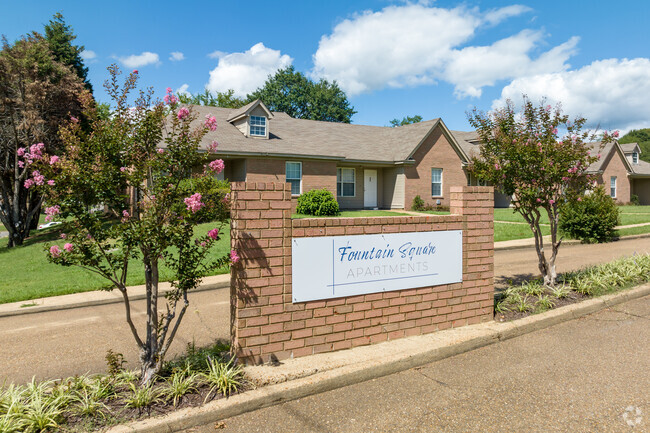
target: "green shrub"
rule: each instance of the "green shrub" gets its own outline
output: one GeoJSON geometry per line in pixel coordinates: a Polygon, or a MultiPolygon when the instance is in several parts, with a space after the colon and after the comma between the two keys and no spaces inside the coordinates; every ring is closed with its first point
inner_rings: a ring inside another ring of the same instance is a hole
{"type": "Polygon", "coordinates": [[[640,203],[638,195],[632,193],[630,202],[632,205],[639,206],[640,204],[640,203]]]}
{"type": "Polygon", "coordinates": [[[588,243],[604,242],[609,241],[613,238],[615,232],[615,228],[619,223],[619,211],[614,201],[606,192],[602,185],[594,190],[591,194],[568,201],[561,206],[560,213],[559,229],[562,233],[572,238],[581,240],[588,243]]]}
{"type": "Polygon", "coordinates": [[[339,214],[339,206],[333,194],[328,189],[321,189],[317,190],[311,190],[299,196],[297,200],[297,213],[301,214],[319,216],[335,216],[339,214]]]}
{"type": "Polygon", "coordinates": [[[411,208],[414,211],[424,211],[426,206],[424,200],[418,195],[416,195],[413,200],[411,208]]]}

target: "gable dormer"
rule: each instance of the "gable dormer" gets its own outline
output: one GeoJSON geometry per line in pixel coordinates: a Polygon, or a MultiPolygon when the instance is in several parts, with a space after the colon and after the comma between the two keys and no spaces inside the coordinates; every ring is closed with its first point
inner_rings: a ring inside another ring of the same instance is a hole
{"type": "Polygon", "coordinates": [[[636,165],[639,163],[639,157],[641,150],[638,143],[625,143],[620,145],[624,153],[626,158],[631,164],[636,165]]]}
{"type": "Polygon", "coordinates": [[[244,136],[252,138],[269,139],[270,120],[274,117],[270,110],[265,106],[261,100],[258,99],[240,108],[233,111],[227,120],[241,131],[244,136]]]}

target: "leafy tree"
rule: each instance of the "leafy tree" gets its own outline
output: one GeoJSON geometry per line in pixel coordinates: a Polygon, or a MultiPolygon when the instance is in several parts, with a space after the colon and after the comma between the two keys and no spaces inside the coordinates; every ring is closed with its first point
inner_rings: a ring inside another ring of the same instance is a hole
{"type": "MultiPolygon", "coordinates": [[[[486,114],[477,110],[468,113],[469,122],[477,131],[482,143],[479,156],[472,158],[469,171],[480,178],[490,182],[499,190],[511,197],[514,210],[522,215],[534,234],[536,251],[538,256],[538,266],[546,286],[551,287],[556,283],[556,258],[562,239],[558,237],[559,207],[561,202],[571,197],[579,197],[593,185],[594,179],[587,172],[589,165],[599,159],[601,155],[590,155],[586,142],[591,141],[595,134],[580,131],[587,120],[580,117],[571,122],[568,115],[563,114],[559,105],[554,109],[549,105],[536,107],[525,97],[522,111],[517,114],[510,100],[504,108],[486,114]],[[551,257],[546,257],[540,219],[544,211],[549,217],[551,236],[551,257]],[[560,138],[558,129],[566,130],[566,134],[560,138]]],[[[602,137],[604,144],[612,140],[612,136],[606,133],[602,137]]]]}
{"type": "Polygon", "coordinates": [[[404,117],[401,121],[396,118],[391,120],[390,121],[391,127],[395,127],[402,126],[410,124],[417,123],[421,122],[423,118],[419,115],[415,115],[413,116],[408,116],[404,117]]]}
{"type": "Polygon", "coordinates": [[[352,115],[356,113],[350,104],[345,93],[341,90],[336,82],[330,82],[322,79],[317,82],[312,81],[291,66],[284,69],[278,70],[274,75],[269,77],[263,86],[247,96],[247,103],[260,98],[271,111],[285,112],[295,118],[335,122],[350,123],[352,115]]]}
{"type": "Polygon", "coordinates": [[[82,59],[80,53],[84,51],[84,46],[73,45],[72,43],[76,38],[72,28],[66,24],[63,15],[58,11],[44,28],[45,32],[45,36],[48,42],[50,50],[54,56],[54,59],[58,62],[70,66],[84,83],[87,89],[92,93],[92,86],[87,78],[88,69],[84,64],[82,59]]]}
{"type": "MultiPolygon", "coordinates": [[[[177,98],[169,88],[164,103],[152,100],[153,90],[141,91],[133,107],[127,104],[128,96],[135,89],[138,76],[136,70],[127,77],[123,86],[118,83],[119,69],[114,65],[108,68],[112,78],[104,84],[113,103],[112,116],[106,119],[99,116],[94,102],[88,97],[84,102],[84,115],[90,120],[92,133],[86,132],[74,118],[62,126],[61,135],[67,151],[59,158],[42,157],[30,164],[32,173],[36,170],[46,181],[41,188],[50,206],[45,210],[49,218],[64,217],[66,234],[63,249],[56,245],[48,246],[49,261],[65,266],[78,266],[105,277],[122,294],[126,310],[126,320],[140,351],[142,384],[148,384],[160,368],[189,304],[186,292],[197,287],[201,279],[209,270],[237,260],[235,252],[215,260],[209,260],[208,253],[219,238],[219,231],[225,219],[225,213],[217,212],[223,218],[206,236],[194,237],[194,228],[205,215],[213,214],[226,198],[211,191],[213,183],[200,181],[223,169],[223,160],[215,160],[207,164],[209,156],[197,150],[206,132],[216,129],[216,119],[211,115],[191,126],[197,116],[187,107],[179,107],[177,98]],[[127,271],[134,260],[143,264],[146,290],[146,322],[143,329],[138,330],[132,319],[126,284],[127,271]],[[163,262],[173,273],[172,289],[166,296],[165,309],[158,307],[159,265],[163,262]],[[194,182],[187,182],[188,167],[203,167],[204,171],[195,175],[194,182]],[[110,209],[118,218],[109,220],[100,212],[88,211],[98,207],[110,209]]],[[[207,150],[216,151],[216,143],[207,150]]]]}
{"type": "Polygon", "coordinates": [[[181,103],[186,104],[221,107],[228,108],[239,108],[247,104],[243,98],[234,97],[234,89],[230,89],[225,92],[218,92],[214,95],[206,90],[202,93],[192,94],[179,94],[178,97],[181,103]]]}
{"type": "Polygon", "coordinates": [[[633,130],[630,131],[619,139],[619,143],[631,143],[635,142],[638,143],[641,150],[640,159],[645,161],[650,162],[650,128],[643,128],[645,129],[633,130]]]}
{"type": "Polygon", "coordinates": [[[21,245],[38,219],[43,198],[36,190],[25,188],[25,182],[33,171],[20,159],[24,155],[33,155],[32,147],[38,142],[47,143],[39,152],[59,153],[61,146],[58,130],[60,125],[72,116],[79,116],[81,111],[80,98],[85,94],[83,83],[69,68],[54,60],[47,41],[40,34],[34,33],[21,38],[12,45],[3,38],[0,54],[0,220],[9,233],[8,247],[21,245]]]}

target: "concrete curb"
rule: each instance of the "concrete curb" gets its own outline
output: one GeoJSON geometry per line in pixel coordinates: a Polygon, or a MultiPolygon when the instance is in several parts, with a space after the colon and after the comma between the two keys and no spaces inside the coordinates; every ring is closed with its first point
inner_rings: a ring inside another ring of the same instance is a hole
{"type": "Polygon", "coordinates": [[[493,322],[447,330],[421,336],[395,340],[373,346],[364,346],[363,349],[373,348],[382,352],[382,356],[376,356],[363,361],[325,371],[321,371],[309,376],[248,391],[242,394],[211,402],[199,408],[186,408],[161,417],[148,419],[114,427],[108,430],[109,433],[146,433],[173,432],[213,422],[263,408],[410,369],[528,333],[581,317],[624,302],[650,295],[650,284],[645,284],[634,289],[581,302],[511,322],[501,323],[493,322]],[[408,349],[390,356],[383,356],[384,349],[405,340],[408,349]]]}
{"type": "MultiPolygon", "coordinates": [[[[86,307],[118,303],[124,302],[121,294],[113,296],[97,299],[88,299],[53,305],[38,305],[4,311],[0,311],[0,318],[22,315],[86,307]]],[[[210,290],[215,290],[230,287],[230,282],[228,278],[228,281],[218,282],[203,284],[192,290],[192,293],[210,290]]],[[[129,296],[130,301],[142,300],[146,298],[145,293],[137,293],[129,296]]],[[[31,302],[39,301],[39,299],[22,301],[17,303],[28,304],[31,302]]],[[[159,297],[164,296],[168,289],[161,289],[159,292],[159,297]]],[[[74,295],[82,295],[86,293],[95,293],[100,291],[78,293],[74,295]]],[[[109,293],[114,294],[113,291],[103,291],[105,293],[109,293]]],[[[115,288],[115,293],[119,293],[115,288]]]]}

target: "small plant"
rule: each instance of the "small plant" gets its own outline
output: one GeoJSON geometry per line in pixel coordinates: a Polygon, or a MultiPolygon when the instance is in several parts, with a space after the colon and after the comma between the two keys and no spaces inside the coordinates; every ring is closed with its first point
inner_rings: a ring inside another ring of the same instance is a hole
{"type": "Polygon", "coordinates": [[[416,195],[413,200],[411,208],[414,211],[424,211],[425,209],[425,203],[423,199],[418,195],[416,195]]]}
{"type": "Polygon", "coordinates": [[[515,302],[515,307],[516,311],[521,312],[523,313],[531,310],[532,308],[530,304],[528,302],[528,297],[529,296],[525,295],[523,296],[519,296],[517,300],[515,302]]]}
{"type": "Polygon", "coordinates": [[[555,306],[555,304],[550,298],[548,295],[543,295],[538,298],[538,300],[536,304],[539,310],[541,311],[545,311],[551,309],[555,306]]]}
{"type": "Polygon", "coordinates": [[[63,412],[65,401],[61,396],[57,397],[53,397],[45,395],[39,392],[35,392],[29,396],[29,400],[21,417],[23,419],[28,431],[34,431],[39,432],[57,428],[59,427],[60,423],[64,421],[63,412]]]}
{"type": "Polygon", "coordinates": [[[510,311],[508,307],[507,306],[508,303],[506,299],[495,302],[495,306],[494,308],[496,313],[502,314],[506,312],[510,311]]]}
{"type": "Polygon", "coordinates": [[[318,190],[312,190],[302,194],[298,198],[296,211],[301,214],[317,216],[335,216],[339,214],[339,205],[334,196],[328,189],[320,189],[318,190]]]}
{"type": "Polygon", "coordinates": [[[551,289],[551,293],[555,298],[559,299],[563,299],[569,296],[570,290],[564,285],[561,286],[559,285],[551,289]]]}
{"type": "Polygon", "coordinates": [[[121,372],[125,370],[124,365],[126,362],[122,353],[116,353],[109,349],[106,354],[105,358],[107,366],[107,373],[111,376],[116,376],[121,372]]]}
{"type": "Polygon", "coordinates": [[[165,387],[162,391],[162,395],[167,399],[172,401],[173,405],[176,406],[181,399],[187,394],[194,392],[197,388],[196,384],[199,377],[199,373],[191,373],[190,367],[188,363],[186,369],[172,373],[171,377],[165,382],[165,387]]]}
{"type": "Polygon", "coordinates": [[[619,211],[614,201],[606,192],[602,185],[594,189],[591,193],[566,202],[560,208],[560,215],[559,228],[562,233],[572,238],[581,240],[586,243],[593,243],[606,242],[613,239],[615,232],[615,228],[619,223],[619,211]]]}
{"type": "Polygon", "coordinates": [[[634,194],[631,194],[630,203],[632,205],[638,206],[640,205],[640,201],[638,195],[634,194]]]}
{"type": "Polygon", "coordinates": [[[243,382],[243,370],[241,366],[234,364],[236,358],[233,358],[226,363],[214,361],[209,357],[208,362],[209,372],[202,375],[206,383],[211,387],[205,399],[207,401],[213,392],[217,391],[226,396],[230,395],[233,392],[237,391],[243,382]]]}
{"type": "Polygon", "coordinates": [[[109,408],[99,400],[102,400],[92,393],[89,393],[88,390],[84,390],[80,393],[78,393],[72,398],[73,408],[73,412],[74,412],[82,416],[95,417],[100,417],[105,420],[107,416],[105,412],[109,408]]]}
{"type": "Polygon", "coordinates": [[[125,407],[137,409],[140,415],[144,409],[148,408],[153,404],[160,400],[160,391],[151,385],[145,385],[138,387],[135,383],[130,383],[129,386],[132,394],[124,399],[125,407]]]}
{"type": "Polygon", "coordinates": [[[528,295],[533,296],[540,296],[545,293],[545,289],[542,285],[540,280],[533,280],[528,282],[522,283],[522,292],[528,295]]]}

